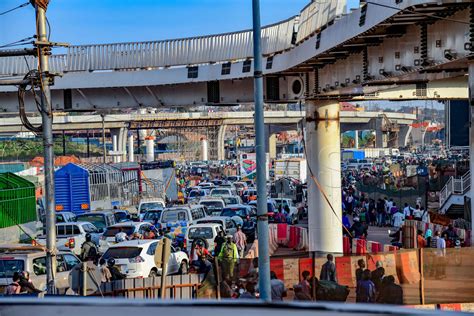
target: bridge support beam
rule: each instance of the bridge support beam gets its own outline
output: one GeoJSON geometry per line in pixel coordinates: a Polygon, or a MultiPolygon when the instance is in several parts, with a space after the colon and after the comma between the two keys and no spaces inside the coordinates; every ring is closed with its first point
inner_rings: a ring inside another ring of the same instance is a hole
{"type": "Polygon", "coordinates": [[[377,118],[375,122],[375,147],[378,148],[382,148],[386,147],[385,144],[384,138],[384,134],[382,130],[383,124],[383,123],[382,119],[378,118],[377,118]]]}
{"type": "Polygon", "coordinates": [[[228,125],[221,125],[219,128],[217,135],[217,146],[218,152],[217,150],[218,155],[217,156],[217,160],[225,160],[225,137],[227,126],[228,125]]]}
{"type": "Polygon", "coordinates": [[[340,133],[339,102],[325,100],[323,101],[310,101],[307,107],[306,118],[307,122],[306,131],[306,136],[308,168],[308,216],[309,238],[309,250],[321,253],[342,253],[343,249],[341,217],[342,207],[341,184],[340,133]]]}
{"type": "Polygon", "coordinates": [[[404,126],[401,126],[400,129],[398,136],[398,146],[401,147],[405,147],[408,145],[409,141],[412,131],[412,126],[408,125],[404,126]]]}
{"type": "Polygon", "coordinates": [[[360,131],[356,130],[354,132],[354,148],[357,149],[359,148],[359,132],[360,131]]]}
{"type": "Polygon", "coordinates": [[[132,131],[130,131],[126,134],[128,134],[128,161],[130,162],[134,162],[134,136],[132,131]]]}
{"type": "MultiPolygon", "coordinates": [[[[468,81],[469,93],[468,93],[470,105],[470,165],[470,170],[471,178],[473,180],[474,170],[474,117],[473,119],[474,110],[473,112],[474,106],[474,60],[471,60],[469,64],[469,77],[468,81]]],[[[470,207],[471,227],[474,227],[474,186],[471,179],[470,193],[470,207]]],[[[471,246],[474,245],[474,234],[471,234],[471,246]]]]}
{"type": "Polygon", "coordinates": [[[146,154],[146,160],[147,162],[151,162],[155,161],[154,145],[155,137],[153,136],[148,136],[145,138],[146,154]]]}

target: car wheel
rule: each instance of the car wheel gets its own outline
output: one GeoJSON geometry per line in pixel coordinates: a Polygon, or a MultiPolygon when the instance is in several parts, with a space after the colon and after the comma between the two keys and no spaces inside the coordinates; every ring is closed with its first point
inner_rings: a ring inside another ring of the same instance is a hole
{"type": "Polygon", "coordinates": [[[183,260],[181,263],[178,273],[178,274],[185,275],[183,274],[188,274],[188,266],[187,262],[183,260]]]}
{"type": "Polygon", "coordinates": [[[157,271],[155,270],[151,270],[149,274],[149,277],[157,277],[158,275],[157,271]]]}

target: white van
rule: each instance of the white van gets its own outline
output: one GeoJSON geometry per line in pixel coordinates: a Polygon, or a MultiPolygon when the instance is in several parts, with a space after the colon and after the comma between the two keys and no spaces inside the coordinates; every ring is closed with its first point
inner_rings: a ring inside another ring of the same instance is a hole
{"type": "Polygon", "coordinates": [[[169,208],[164,209],[162,213],[160,218],[160,222],[163,228],[168,227],[188,227],[196,223],[197,220],[207,217],[205,207],[201,205],[184,205],[182,206],[177,206],[169,208]]]}

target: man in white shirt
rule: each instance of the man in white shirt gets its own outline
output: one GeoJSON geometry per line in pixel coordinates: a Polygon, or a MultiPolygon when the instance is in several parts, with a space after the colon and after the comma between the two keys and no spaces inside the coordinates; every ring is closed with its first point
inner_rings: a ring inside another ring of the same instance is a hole
{"type": "Polygon", "coordinates": [[[423,213],[420,208],[418,204],[416,208],[413,212],[413,216],[415,220],[421,221],[422,219],[423,213]]]}
{"type": "Polygon", "coordinates": [[[397,228],[401,228],[399,227],[403,226],[405,218],[405,215],[399,211],[398,212],[394,214],[392,218],[393,218],[393,226],[397,228]]]}
{"type": "Polygon", "coordinates": [[[437,239],[437,262],[435,262],[435,266],[437,267],[436,272],[436,276],[438,279],[442,279],[446,277],[446,243],[445,238],[446,240],[446,236],[444,233],[442,236],[437,239]]]}
{"type": "Polygon", "coordinates": [[[405,203],[405,207],[404,207],[403,211],[405,218],[405,219],[409,219],[409,218],[412,214],[412,208],[407,204],[409,203],[405,203]]]}

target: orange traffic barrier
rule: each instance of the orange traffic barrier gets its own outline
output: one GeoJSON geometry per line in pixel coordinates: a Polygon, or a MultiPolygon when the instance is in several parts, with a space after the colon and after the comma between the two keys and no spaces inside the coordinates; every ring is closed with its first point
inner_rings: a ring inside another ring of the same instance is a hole
{"type": "Polygon", "coordinates": [[[344,256],[342,257],[336,257],[335,260],[336,268],[338,279],[338,284],[345,285],[351,287],[355,287],[357,285],[355,272],[358,267],[358,260],[362,259],[366,262],[366,256],[344,256]]]}
{"type": "Polygon", "coordinates": [[[408,252],[399,252],[395,254],[397,271],[401,283],[405,283],[412,284],[416,283],[420,281],[420,274],[418,264],[418,252],[412,251],[408,252]]]}
{"type": "Polygon", "coordinates": [[[352,241],[352,254],[358,254],[356,255],[366,254],[367,252],[367,240],[363,239],[354,238],[352,241]]]}

